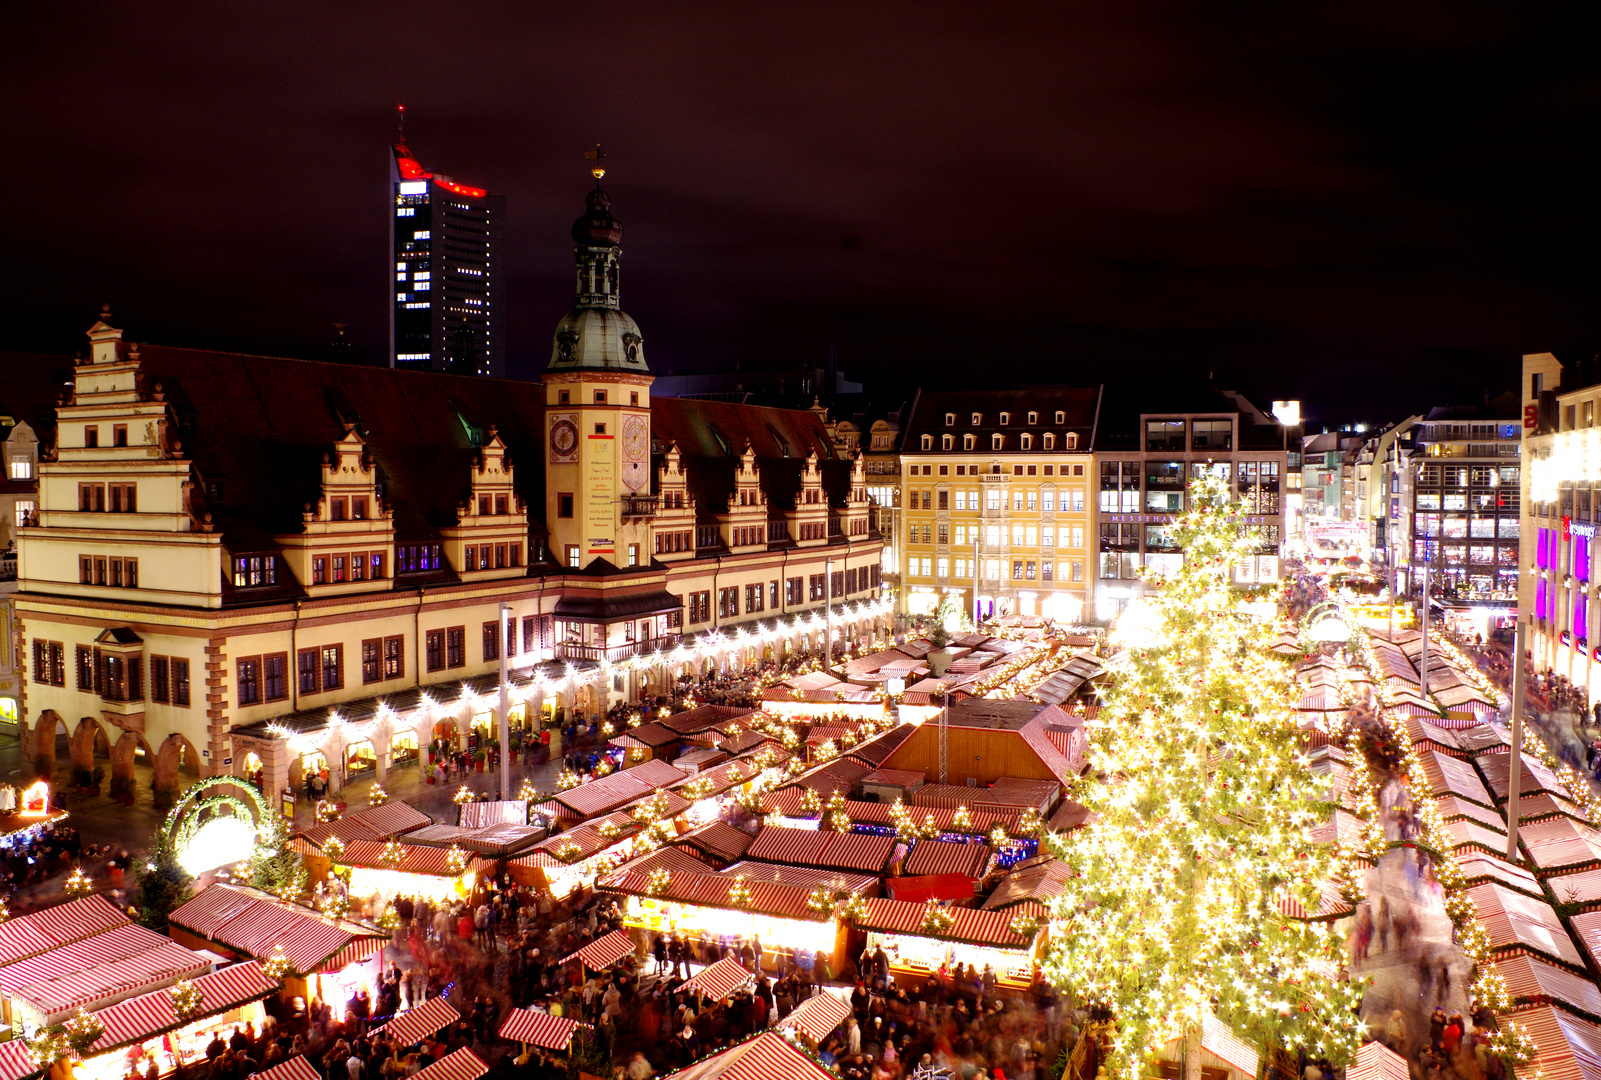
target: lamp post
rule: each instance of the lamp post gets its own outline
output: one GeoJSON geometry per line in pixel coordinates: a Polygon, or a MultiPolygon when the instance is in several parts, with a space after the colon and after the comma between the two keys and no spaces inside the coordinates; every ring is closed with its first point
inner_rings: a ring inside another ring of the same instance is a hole
{"type": "Polygon", "coordinates": [[[498,709],[498,735],[500,747],[500,787],[501,799],[511,799],[509,760],[509,686],[508,653],[509,603],[501,602],[499,606],[498,632],[499,636],[499,686],[498,709]]]}

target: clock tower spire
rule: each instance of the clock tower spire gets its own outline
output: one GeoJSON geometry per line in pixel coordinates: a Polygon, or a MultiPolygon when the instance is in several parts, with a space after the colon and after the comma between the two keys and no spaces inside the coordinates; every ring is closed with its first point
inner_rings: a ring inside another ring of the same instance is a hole
{"type": "Polygon", "coordinates": [[[588,153],[596,186],[587,196],[585,213],[572,224],[577,285],[574,308],[558,323],[544,380],[547,411],[547,516],[552,556],[564,566],[581,569],[600,557],[621,568],[650,562],[650,523],[655,511],[651,494],[649,389],[653,379],[646,364],[638,325],[620,307],[620,266],[622,226],[611,214],[609,196],[600,186],[604,157],[598,148],[588,153]]]}

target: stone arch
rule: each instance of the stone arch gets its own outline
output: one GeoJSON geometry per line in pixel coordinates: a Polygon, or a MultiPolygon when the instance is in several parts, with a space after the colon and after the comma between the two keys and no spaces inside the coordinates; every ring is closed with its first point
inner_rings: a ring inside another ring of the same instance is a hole
{"type": "Polygon", "coordinates": [[[132,797],[134,793],[134,765],[137,751],[143,751],[147,761],[154,762],[155,756],[149,745],[142,736],[125,730],[111,749],[112,775],[111,794],[132,797]]]}
{"type": "Polygon", "coordinates": [[[202,771],[200,754],[186,738],[175,732],[167,736],[156,753],[154,763],[155,773],[153,785],[158,798],[176,796],[181,784],[180,773],[187,773],[198,778],[202,771]]]}
{"type": "Polygon", "coordinates": [[[66,724],[62,717],[52,709],[46,709],[41,712],[32,732],[31,743],[31,758],[41,775],[48,776],[53,772],[56,760],[58,735],[67,733],[66,724]]]}
{"type": "Polygon", "coordinates": [[[97,748],[103,743],[109,748],[109,743],[97,719],[93,717],[85,716],[80,719],[76,729],[71,736],[69,745],[71,766],[75,773],[92,771],[97,748]]]}

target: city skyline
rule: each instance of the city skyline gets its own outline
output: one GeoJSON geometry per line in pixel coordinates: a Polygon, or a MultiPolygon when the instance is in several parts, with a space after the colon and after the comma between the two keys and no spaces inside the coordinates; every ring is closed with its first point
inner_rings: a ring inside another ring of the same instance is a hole
{"type": "Polygon", "coordinates": [[[82,331],[80,313],[107,301],[140,336],[198,347],[320,357],[342,321],[354,355],[377,363],[386,349],[377,149],[392,140],[394,104],[405,101],[426,157],[508,198],[507,374],[532,379],[546,362],[549,318],[564,309],[569,275],[555,239],[587,177],[581,151],[603,141],[614,171],[608,185],[631,232],[632,309],[652,330],[653,368],[665,372],[817,362],[831,344],[851,377],[882,385],[911,363],[936,380],[1004,366],[1009,384],[1085,382],[1101,364],[1163,375],[1215,371],[1220,383],[1301,397],[1314,424],[1372,415],[1369,390],[1330,371],[1382,374],[1398,412],[1508,389],[1522,352],[1591,350],[1595,273],[1578,256],[1596,230],[1592,160],[1576,137],[1593,109],[1583,95],[1560,96],[1589,70],[1560,23],[1460,14],[1437,25],[1344,13],[1338,25],[1309,12],[1245,24],[1180,22],[1129,7],[1034,15],[1028,31],[977,27],[957,9],[879,10],[852,35],[841,11],[821,8],[786,36],[760,19],[722,20],[642,9],[608,24],[608,47],[630,59],[627,77],[591,79],[562,46],[583,28],[564,16],[496,14],[437,42],[449,76],[395,60],[407,20],[362,29],[213,12],[189,30],[200,49],[175,51],[160,19],[136,26],[104,16],[146,59],[127,71],[115,56],[65,84],[67,37],[47,12],[26,21],[37,49],[6,77],[22,101],[48,94],[49,107],[14,115],[12,196],[35,208],[12,235],[16,281],[4,302],[14,348],[61,351],[82,331]],[[268,45],[309,28],[320,41],[289,87],[266,71],[268,45]],[[208,95],[172,99],[151,71],[208,79],[208,95]],[[237,59],[215,74],[194,66],[207,47],[237,59]],[[906,40],[906,47],[868,59],[862,40],[906,40]],[[838,42],[823,74],[807,60],[824,40],[838,42]],[[765,73],[733,58],[766,55],[765,73]],[[666,63],[677,45],[693,62],[666,63]]]}

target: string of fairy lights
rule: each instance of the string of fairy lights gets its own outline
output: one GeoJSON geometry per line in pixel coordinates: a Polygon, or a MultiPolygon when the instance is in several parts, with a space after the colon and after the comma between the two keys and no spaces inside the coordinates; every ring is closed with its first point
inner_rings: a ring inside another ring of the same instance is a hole
{"type": "Polygon", "coordinates": [[[1075,871],[1051,908],[1052,934],[1044,965],[1049,978],[1116,1016],[1106,1070],[1120,1080],[1139,1080],[1145,1062],[1170,1040],[1200,1027],[1209,1011],[1251,1043],[1299,1046],[1336,1064],[1348,1061],[1367,1034],[1356,1014],[1364,984],[1338,978],[1345,938],[1332,923],[1285,916],[1287,906],[1317,911],[1325,883],[1342,877],[1343,854],[1336,844],[1318,844],[1312,834],[1334,809],[1310,767],[1291,711],[1299,695],[1284,661],[1268,650],[1273,628],[1247,613],[1248,600],[1230,582],[1231,567],[1254,552],[1256,540],[1222,482],[1206,477],[1191,485],[1191,508],[1174,526],[1186,557],[1177,571],[1158,581],[1142,618],[1152,633],[1129,645],[1129,659],[1087,728],[1097,775],[1081,779],[1070,795],[1098,817],[1092,826],[1052,837],[1058,855],[1075,871]]]}

